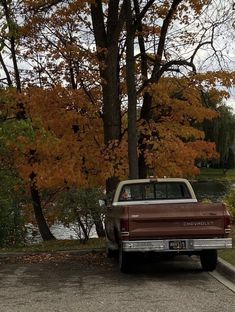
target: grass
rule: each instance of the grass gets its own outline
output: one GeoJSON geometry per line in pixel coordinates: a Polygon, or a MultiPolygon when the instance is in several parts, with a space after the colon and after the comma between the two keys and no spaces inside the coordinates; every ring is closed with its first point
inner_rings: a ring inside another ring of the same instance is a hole
{"type": "Polygon", "coordinates": [[[202,181],[217,180],[226,181],[235,180],[235,169],[231,169],[227,170],[224,174],[223,169],[205,168],[201,168],[201,170],[200,174],[197,178],[197,180],[202,181]]]}
{"type": "Polygon", "coordinates": [[[104,248],[105,246],[105,239],[97,238],[90,238],[87,243],[82,243],[78,240],[54,240],[31,245],[22,247],[10,248],[0,248],[0,253],[12,253],[23,252],[27,253],[42,252],[65,251],[78,250],[92,249],[99,248],[104,248]]]}
{"type": "Polygon", "coordinates": [[[223,250],[219,251],[219,256],[226,261],[235,266],[235,225],[232,225],[232,232],[233,244],[233,248],[231,249],[223,250]]]}

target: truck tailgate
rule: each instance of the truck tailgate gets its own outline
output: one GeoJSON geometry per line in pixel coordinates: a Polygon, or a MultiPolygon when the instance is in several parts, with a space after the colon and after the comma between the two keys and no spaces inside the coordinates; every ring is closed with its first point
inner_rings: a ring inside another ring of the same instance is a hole
{"type": "Polygon", "coordinates": [[[130,240],[141,239],[171,238],[182,237],[195,237],[224,236],[224,209],[222,204],[216,203],[211,204],[195,203],[178,203],[176,204],[152,204],[128,206],[129,222],[129,234],[130,240]]]}

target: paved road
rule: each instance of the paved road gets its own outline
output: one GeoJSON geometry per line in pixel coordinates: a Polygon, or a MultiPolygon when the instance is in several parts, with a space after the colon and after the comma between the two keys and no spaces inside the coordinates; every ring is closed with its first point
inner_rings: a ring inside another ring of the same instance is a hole
{"type": "Polygon", "coordinates": [[[99,255],[94,261],[89,257],[79,257],[56,263],[46,263],[4,264],[0,265],[0,312],[71,312],[100,312],[104,311],[111,312],[117,311],[122,312],[194,312],[235,311],[235,294],[220,283],[210,275],[201,271],[198,261],[178,260],[173,262],[156,260],[150,262],[142,260],[136,267],[136,272],[130,275],[120,274],[114,260],[106,259],[103,255],[99,255]]]}

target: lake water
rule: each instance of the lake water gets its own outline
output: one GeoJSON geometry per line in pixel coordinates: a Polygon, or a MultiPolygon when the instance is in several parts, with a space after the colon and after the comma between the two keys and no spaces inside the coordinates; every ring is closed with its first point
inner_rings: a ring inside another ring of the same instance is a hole
{"type": "Polygon", "coordinates": [[[197,198],[200,201],[204,199],[208,199],[212,201],[213,202],[217,202],[221,201],[226,194],[231,188],[234,185],[235,181],[228,182],[224,181],[223,182],[219,181],[214,182],[208,181],[202,181],[198,182],[191,182],[197,198]]]}
{"type": "MultiPolygon", "coordinates": [[[[77,239],[79,238],[72,224],[71,227],[66,227],[62,224],[60,223],[56,223],[50,227],[50,229],[52,233],[55,237],[57,239],[77,239]]],[[[26,240],[27,244],[33,244],[42,242],[42,239],[37,227],[33,226],[32,224],[28,225],[28,233],[27,238],[26,240]]],[[[91,230],[90,237],[97,237],[96,231],[94,225],[91,230]]]]}
{"type": "MultiPolygon", "coordinates": [[[[229,182],[219,182],[203,181],[201,182],[191,182],[197,198],[200,201],[204,199],[208,199],[214,202],[220,202],[228,191],[229,191],[234,184],[235,187],[235,181],[229,182]]],[[[54,236],[58,239],[78,239],[76,232],[71,225],[71,228],[65,227],[59,223],[52,225],[51,230],[54,236]]],[[[41,242],[42,240],[40,235],[36,228],[33,228],[33,231],[29,230],[28,243],[34,243],[41,242]]],[[[96,232],[93,226],[91,233],[91,237],[97,237],[96,232]]]]}

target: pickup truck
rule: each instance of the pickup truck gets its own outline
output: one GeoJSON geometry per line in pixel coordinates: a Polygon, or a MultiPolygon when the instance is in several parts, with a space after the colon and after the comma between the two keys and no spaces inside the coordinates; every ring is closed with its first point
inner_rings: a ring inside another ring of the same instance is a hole
{"type": "Polygon", "coordinates": [[[121,271],[125,273],[129,272],[133,265],[133,255],[138,252],[146,253],[150,252],[163,253],[169,255],[179,255],[183,254],[200,256],[201,265],[203,270],[208,271],[212,271],[216,268],[217,262],[217,249],[232,248],[232,240],[229,236],[231,229],[231,219],[224,203],[204,203],[198,202],[189,180],[184,179],[174,178],[152,178],[147,179],[128,180],[120,182],[116,190],[112,203],[107,209],[105,221],[105,225],[107,241],[107,252],[108,256],[119,255],[119,267],[121,271]]]}

